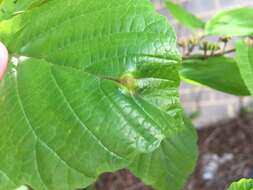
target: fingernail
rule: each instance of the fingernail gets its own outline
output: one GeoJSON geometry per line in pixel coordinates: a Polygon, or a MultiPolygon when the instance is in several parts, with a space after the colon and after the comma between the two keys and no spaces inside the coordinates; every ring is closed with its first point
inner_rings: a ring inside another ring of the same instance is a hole
{"type": "Polygon", "coordinates": [[[8,62],[8,51],[4,44],[0,42],[0,80],[2,80],[6,71],[8,62]]]}

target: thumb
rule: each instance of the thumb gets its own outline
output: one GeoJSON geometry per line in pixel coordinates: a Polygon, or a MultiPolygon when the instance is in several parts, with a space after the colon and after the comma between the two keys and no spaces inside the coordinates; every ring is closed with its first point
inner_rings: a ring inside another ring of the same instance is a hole
{"type": "Polygon", "coordinates": [[[0,80],[2,80],[4,76],[4,74],[7,68],[8,60],[8,51],[4,44],[3,45],[0,41],[0,80]]]}

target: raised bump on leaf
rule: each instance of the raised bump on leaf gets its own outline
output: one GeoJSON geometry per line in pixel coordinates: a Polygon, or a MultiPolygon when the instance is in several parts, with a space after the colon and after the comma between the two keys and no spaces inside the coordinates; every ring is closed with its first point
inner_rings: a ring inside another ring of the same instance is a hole
{"type": "Polygon", "coordinates": [[[127,74],[123,74],[120,78],[120,84],[122,84],[125,89],[128,93],[133,94],[135,90],[137,87],[137,79],[130,73],[125,73],[127,74]]]}

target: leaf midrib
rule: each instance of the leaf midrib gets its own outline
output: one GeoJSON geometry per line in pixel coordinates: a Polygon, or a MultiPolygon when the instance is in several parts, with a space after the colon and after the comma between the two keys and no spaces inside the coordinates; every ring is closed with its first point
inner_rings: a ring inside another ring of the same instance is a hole
{"type": "Polygon", "coordinates": [[[62,89],[56,79],[50,67],[50,71],[51,77],[53,80],[57,88],[63,99],[63,100],[66,104],[70,111],[73,115],[75,119],[79,122],[84,129],[86,129],[89,134],[97,141],[99,145],[103,147],[103,149],[110,153],[111,154],[118,159],[123,159],[124,161],[124,158],[111,150],[107,147],[104,144],[97,136],[93,133],[92,132],[83,122],[79,117],[72,107],[65,95],[62,89]]]}

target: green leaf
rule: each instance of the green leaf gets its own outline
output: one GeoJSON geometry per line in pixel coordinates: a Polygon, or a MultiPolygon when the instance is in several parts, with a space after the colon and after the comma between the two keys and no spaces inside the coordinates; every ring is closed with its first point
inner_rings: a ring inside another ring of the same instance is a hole
{"type": "Polygon", "coordinates": [[[242,79],[238,68],[235,60],[234,59],[221,56],[211,57],[206,59],[200,58],[190,58],[183,61],[183,65],[180,72],[181,77],[187,81],[192,81],[197,83],[202,84],[217,90],[227,93],[244,96],[250,95],[250,94],[242,79]]]}
{"type": "Polygon", "coordinates": [[[203,21],[191,13],[181,6],[175,3],[170,0],[166,0],[166,6],[170,12],[179,22],[188,27],[193,29],[204,28],[205,24],[204,21],[203,21]]]}
{"type": "Polygon", "coordinates": [[[236,53],[236,58],[237,62],[241,75],[251,94],[252,96],[253,94],[253,46],[248,45],[243,41],[239,41],[237,42],[236,53]]]}
{"type": "Polygon", "coordinates": [[[242,7],[244,8],[240,8],[222,11],[215,16],[209,21],[207,22],[206,29],[207,34],[212,35],[217,35],[238,36],[248,36],[253,34],[253,21],[252,23],[253,17],[253,8],[249,7],[242,7]]]}
{"type": "Polygon", "coordinates": [[[196,138],[193,128],[184,125],[178,96],[180,57],[176,47],[176,36],[165,18],[158,15],[148,0],[127,1],[123,0],[102,0],[98,1],[80,0],[65,0],[63,7],[61,1],[53,0],[2,23],[6,28],[0,31],[0,38],[4,40],[12,54],[17,56],[26,57],[26,61],[20,61],[16,67],[11,66],[4,80],[0,82],[0,190],[13,189],[23,184],[27,184],[38,190],[71,190],[87,186],[93,182],[99,174],[123,168],[128,168],[149,185],[161,190],[175,190],[179,189],[193,169],[196,158],[196,138]]]}
{"type": "Polygon", "coordinates": [[[241,179],[240,181],[232,183],[231,186],[226,190],[253,190],[253,179],[241,179]]]}
{"type": "Polygon", "coordinates": [[[144,179],[147,184],[151,184],[158,189],[167,190],[180,189],[181,184],[184,184],[187,178],[184,174],[188,171],[193,171],[194,167],[197,160],[197,136],[196,131],[193,126],[189,118],[184,117],[184,122],[185,124],[182,130],[170,135],[161,144],[159,148],[151,154],[142,154],[136,157],[130,168],[136,175],[144,179]],[[182,158],[182,152],[184,152],[184,156],[182,158]],[[179,141],[178,139],[182,139],[179,141]]]}

